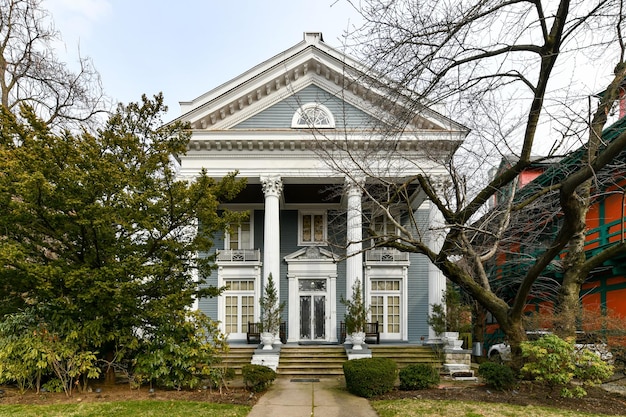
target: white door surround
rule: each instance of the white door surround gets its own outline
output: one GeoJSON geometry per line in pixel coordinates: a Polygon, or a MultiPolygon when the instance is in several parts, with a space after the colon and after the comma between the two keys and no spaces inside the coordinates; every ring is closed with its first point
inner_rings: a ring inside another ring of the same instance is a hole
{"type": "Polygon", "coordinates": [[[310,341],[325,342],[337,342],[336,311],[336,287],[337,269],[332,254],[328,251],[319,247],[311,246],[299,250],[289,255],[284,258],[288,265],[288,289],[289,293],[288,312],[288,342],[310,341]],[[306,311],[301,311],[303,307],[306,311]],[[324,317],[322,321],[321,313],[324,317]]]}

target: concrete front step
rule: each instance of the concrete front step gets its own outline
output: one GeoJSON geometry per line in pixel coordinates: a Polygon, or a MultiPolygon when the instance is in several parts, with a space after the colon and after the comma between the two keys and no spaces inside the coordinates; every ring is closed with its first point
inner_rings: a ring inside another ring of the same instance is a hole
{"type": "Polygon", "coordinates": [[[429,346],[405,345],[394,346],[376,345],[368,345],[372,353],[372,357],[385,357],[393,360],[397,363],[399,370],[411,364],[422,363],[431,363],[439,365],[441,362],[436,353],[429,346]]]}
{"type": "Polygon", "coordinates": [[[236,375],[241,375],[241,370],[244,365],[251,363],[252,357],[257,345],[251,345],[233,346],[231,345],[228,353],[222,356],[222,361],[221,365],[234,370],[236,375]]]}
{"type": "Polygon", "coordinates": [[[282,347],[281,352],[279,365],[277,371],[279,375],[293,377],[327,377],[343,375],[343,364],[347,359],[343,346],[291,346],[287,345],[282,347]]]}
{"type": "MultiPolygon", "coordinates": [[[[277,371],[281,375],[292,377],[318,377],[343,375],[343,364],[347,359],[344,347],[340,345],[317,346],[285,345],[281,348],[279,365],[277,371]]],[[[436,354],[430,347],[410,345],[380,345],[368,344],[373,357],[384,357],[392,359],[397,363],[399,370],[413,363],[427,363],[442,364],[436,354]]],[[[231,346],[228,354],[224,356],[222,364],[235,370],[236,375],[240,375],[243,365],[251,363],[252,356],[256,345],[244,345],[240,346],[231,346]]]]}

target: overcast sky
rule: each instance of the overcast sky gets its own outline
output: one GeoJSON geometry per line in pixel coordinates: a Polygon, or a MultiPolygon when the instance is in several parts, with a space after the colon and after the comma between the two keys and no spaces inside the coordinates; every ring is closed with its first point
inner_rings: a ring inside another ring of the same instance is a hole
{"type": "Polygon", "coordinates": [[[77,56],[78,47],[82,55],[90,57],[101,76],[105,92],[116,101],[127,102],[138,101],[143,93],[152,95],[162,91],[169,109],[166,121],[180,115],[179,101],[188,101],[235,77],[255,65],[298,43],[306,30],[323,32],[325,43],[341,48],[341,38],[346,29],[358,22],[358,15],[345,0],[90,0],[44,0],[43,6],[51,12],[56,27],[63,37],[66,59],[70,61],[77,56]]]}

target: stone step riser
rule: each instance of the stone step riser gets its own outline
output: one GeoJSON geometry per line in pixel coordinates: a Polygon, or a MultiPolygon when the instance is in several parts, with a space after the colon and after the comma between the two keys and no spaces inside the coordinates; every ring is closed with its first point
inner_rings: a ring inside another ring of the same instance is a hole
{"type": "MultiPolygon", "coordinates": [[[[321,348],[301,347],[284,347],[281,351],[278,373],[283,375],[308,377],[315,376],[336,376],[343,375],[343,364],[347,359],[344,347],[325,347],[321,348]]],[[[414,363],[428,363],[441,364],[436,355],[430,348],[417,347],[407,348],[374,346],[370,345],[373,357],[386,357],[395,361],[400,369],[414,363]]],[[[223,364],[235,370],[236,374],[241,374],[241,368],[245,365],[250,363],[255,348],[240,348],[231,350],[223,360],[223,364]]]]}

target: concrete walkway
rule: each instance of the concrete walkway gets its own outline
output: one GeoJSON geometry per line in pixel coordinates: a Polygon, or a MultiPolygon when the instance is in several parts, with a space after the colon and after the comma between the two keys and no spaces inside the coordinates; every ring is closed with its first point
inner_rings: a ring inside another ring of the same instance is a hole
{"type": "Polygon", "coordinates": [[[350,394],[345,388],[344,378],[304,379],[280,377],[275,380],[273,384],[252,409],[248,417],[372,417],[378,416],[366,399],[350,394]]]}

